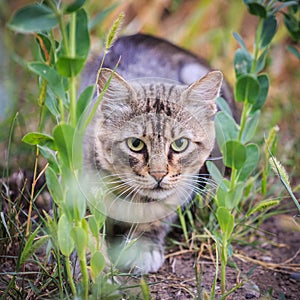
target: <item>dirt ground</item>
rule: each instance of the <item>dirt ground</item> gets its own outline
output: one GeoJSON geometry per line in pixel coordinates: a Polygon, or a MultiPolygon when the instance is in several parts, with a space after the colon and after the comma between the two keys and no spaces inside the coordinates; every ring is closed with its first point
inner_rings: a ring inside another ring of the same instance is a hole
{"type": "MultiPolygon", "coordinates": [[[[278,215],[269,219],[261,226],[257,242],[259,242],[256,250],[251,246],[234,246],[234,252],[233,259],[237,265],[239,270],[232,267],[227,267],[227,289],[229,290],[239,283],[244,282],[243,286],[238,289],[230,295],[227,299],[235,300],[246,299],[291,299],[295,300],[300,299],[300,236],[299,232],[286,231],[281,221],[289,218],[285,215],[278,215]]],[[[209,292],[211,289],[215,274],[215,265],[210,259],[204,258],[197,259],[198,254],[191,251],[186,253],[180,251],[169,257],[163,267],[157,274],[149,276],[149,282],[153,283],[150,288],[153,299],[175,299],[179,300],[188,299],[196,299],[199,290],[203,293],[204,291],[209,292]],[[196,286],[196,275],[197,270],[200,275],[200,287],[196,286]]],[[[220,293],[220,277],[217,281],[216,298],[220,293]]]]}
{"type": "MultiPolygon", "coordinates": [[[[285,209],[288,202],[288,214],[275,215],[268,219],[255,231],[255,235],[244,239],[248,242],[246,246],[241,246],[241,243],[233,243],[233,256],[227,268],[227,291],[241,283],[241,288],[236,289],[227,299],[235,300],[246,299],[300,299],[300,231],[294,231],[291,222],[297,213],[292,202],[288,199],[284,201],[285,206],[277,209],[285,209]]],[[[212,246],[203,244],[200,251],[186,249],[172,246],[167,252],[165,264],[158,273],[149,275],[144,278],[150,287],[151,299],[160,299],[164,300],[205,299],[205,293],[210,293],[215,275],[215,254],[212,246]]],[[[11,245],[6,253],[2,252],[5,247],[0,240],[0,255],[1,273],[14,272],[15,268],[17,252],[17,244],[11,245]]],[[[23,271],[34,271],[17,276],[27,276],[41,287],[43,283],[35,266],[29,263],[23,271]]],[[[9,275],[4,276],[0,281],[0,294],[6,288],[4,281],[9,282],[9,275]]],[[[215,299],[219,298],[221,290],[220,275],[217,280],[216,295],[215,299]]],[[[183,236],[176,232],[171,234],[173,239],[184,240],[183,236]]],[[[41,201],[39,210],[50,208],[41,201]]],[[[51,291],[46,298],[41,296],[38,299],[55,299],[50,297],[51,291]]],[[[136,299],[143,299],[138,290],[136,299]]],[[[27,295],[26,299],[37,299],[32,296],[27,295]]],[[[17,184],[12,186],[16,190],[17,184]]],[[[20,180],[19,175],[14,175],[20,180]]],[[[32,216],[37,216],[35,211],[32,216]]]]}

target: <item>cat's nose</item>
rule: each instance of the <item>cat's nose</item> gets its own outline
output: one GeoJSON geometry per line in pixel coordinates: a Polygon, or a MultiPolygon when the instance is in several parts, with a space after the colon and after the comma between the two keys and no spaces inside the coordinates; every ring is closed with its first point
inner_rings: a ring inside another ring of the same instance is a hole
{"type": "Polygon", "coordinates": [[[159,184],[162,181],[166,174],[166,172],[164,171],[152,171],[154,172],[150,172],[150,174],[159,184]]]}

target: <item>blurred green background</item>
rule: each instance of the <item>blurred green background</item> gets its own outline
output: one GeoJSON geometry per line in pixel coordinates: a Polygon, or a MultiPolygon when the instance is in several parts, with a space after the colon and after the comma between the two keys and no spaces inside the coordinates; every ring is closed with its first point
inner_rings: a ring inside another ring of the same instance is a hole
{"type": "MultiPolygon", "coordinates": [[[[233,63],[233,57],[238,45],[231,32],[238,32],[244,39],[248,48],[251,49],[254,41],[257,18],[250,15],[247,11],[243,1],[213,0],[136,0],[120,1],[102,0],[100,1],[87,1],[86,8],[92,20],[98,20],[97,26],[92,28],[92,47],[97,51],[101,46],[105,34],[115,18],[121,11],[125,12],[125,20],[120,34],[131,34],[139,32],[149,33],[166,39],[181,46],[206,59],[214,68],[222,70],[230,84],[234,86],[235,81],[233,63]],[[102,12],[108,10],[104,17],[102,12]]],[[[7,176],[10,172],[20,169],[32,169],[34,158],[33,149],[20,141],[25,133],[37,130],[38,108],[37,100],[38,94],[37,78],[26,69],[25,61],[33,60],[36,55],[36,47],[33,36],[27,36],[13,33],[6,28],[6,23],[17,9],[33,1],[17,0],[11,1],[0,0],[0,148],[0,168],[1,176],[7,176]]],[[[266,71],[270,75],[271,81],[270,93],[262,114],[258,138],[261,142],[269,129],[278,123],[279,129],[279,144],[277,156],[295,179],[300,175],[299,165],[300,159],[300,61],[287,50],[287,45],[294,43],[289,36],[283,23],[282,15],[278,13],[279,28],[272,45],[271,53],[266,71]]]]}

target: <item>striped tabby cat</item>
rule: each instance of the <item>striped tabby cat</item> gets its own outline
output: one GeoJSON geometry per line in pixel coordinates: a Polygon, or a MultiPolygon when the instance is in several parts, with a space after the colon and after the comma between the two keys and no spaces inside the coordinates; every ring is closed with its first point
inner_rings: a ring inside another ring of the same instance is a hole
{"type": "MultiPolygon", "coordinates": [[[[122,270],[130,270],[136,273],[156,272],[164,262],[164,240],[170,229],[170,224],[176,220],[176,208],[191,201],[201,182],[199,171],[212,152],[215,141],[214,123],[213,119],[217,109],[215,101],[221,91],[231,105],[232,101],[230,91],[222,81],[222,72],[212,71],[200,60],[191,54],[165,41],[149,36],[139,34],[118,39],[105,59],[99,78],[98,85],[99,93],[106,87],[106,83],[110,81],[96,114],[89,126],[85,138],[85,165],[92,174],[91,189],[102,191],[98,201],[102,201],[108,224],[106,234],[109,257],[122,270]],[[112,70],[120,58],[120,62],[115,74],[112,70]]],[[[97,71],[102,57],[91,61],[88,65],[83,81],[84,86],[95,81],[97,71]]]]}

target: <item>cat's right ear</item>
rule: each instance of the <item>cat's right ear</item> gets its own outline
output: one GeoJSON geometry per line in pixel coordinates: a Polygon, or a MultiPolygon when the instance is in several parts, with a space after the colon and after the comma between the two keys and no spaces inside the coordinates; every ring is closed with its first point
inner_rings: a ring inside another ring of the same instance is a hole
{"type": "Polygon", "coordinates": [[[102,100],[100,103],[100,109],[106,116],[113,115],[120,113],[125,110],[130,108],[130,104],[134,97],[135,93],[131,86],[127,82],[126,80],[122,78],[119,74],[114,71],[107,68],[103,68],[100,73],[97,86],[98,90],[98,96],[101,92],[105,92],[102,100]]]}
{"type": "Polygon", "coordinates": [[[97,85],[99,95],[104,89],[105,91],[105,96],[108,97],[114,97],[127,95],[131,93],[133,91],[129,84],[116,72],[112,70],[107,68],[103,68],[100,72],[98,81],[97,85]]]}

